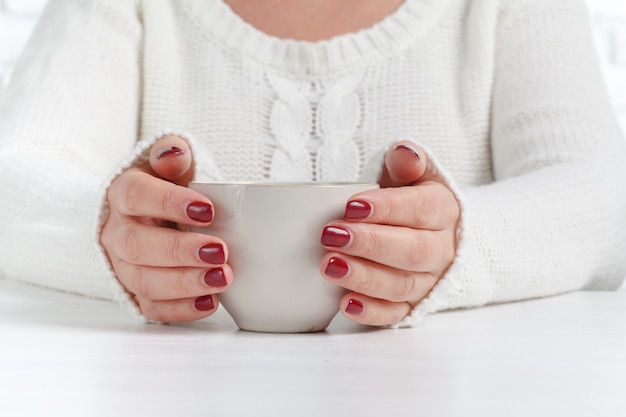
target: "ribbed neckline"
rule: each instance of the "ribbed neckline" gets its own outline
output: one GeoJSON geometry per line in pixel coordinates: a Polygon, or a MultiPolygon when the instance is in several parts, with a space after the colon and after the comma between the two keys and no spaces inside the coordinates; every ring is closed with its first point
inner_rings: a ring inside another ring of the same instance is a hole
{"type": "Polygon", "coordinates": [[[407,0],[394,12],[372,26],[356,32],[337,36],[331,39],[317,42],[302,41],[275,37],[262,32],[246,22],[221,0],[190,0],[181,2],[204,33],[230,51],[240,54],[277,73],[294,78],[327,77],[341,75],[381,61],[397,54],[413,43],[435,23],[449,0],[407,0]]]}

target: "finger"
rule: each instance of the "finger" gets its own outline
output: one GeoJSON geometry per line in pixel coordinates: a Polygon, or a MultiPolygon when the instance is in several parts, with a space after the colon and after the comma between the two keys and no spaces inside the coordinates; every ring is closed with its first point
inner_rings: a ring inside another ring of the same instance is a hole
{"type": "Polygon", "coordinates": [[[377,326],[393,325],[399,322],[411,312],[412,306],[406,302],[400,302],[398,303],[379,299],[356,293],[349,293],[344,296],[340,304],[340,308],[344,316],[360,324],[366,325],[377,326]]]}
{"type": "Polygon", "coordinates": [[[420,147],[409,141],[401,141],[394,144],[389,151],[385,154],[383,170],[379,182],[381,188],[405,186],[413,184],[422,178],[427,171],[429,166],[429,160],[425,151],[420,147]]]}
{"type": "Polygon", "coordinates": [[[323,257],[320,264],[322,275],[328,280],[349,290],[372,297],[398,302],[406,301],[414,305],[426,296],[437,282],[437,278],[433,274],[407,271],[388,267],[371,261],[334,252],[330,252],[323,257]]]}
{"type": "Polygon", "coordinates": [[[183,139],[174,135],[166,135],[158,140],[152,147],[150,151],[149,164],[151,168],[157,176],[180,185],[185,186],[193,179],[194,172],[193,157],[192,152],[187,142],[183,139]]]}
{"type": "Polygon", "coordinates": [[[121,223],[118,227],[109,229],[116,229],[115,234],[104,229],[101,238],[105,247],[110,248],[109,256],[115,261],[119,260],[135,265],[159,267],[215,267],[223,265],[228,257],[228,248],[221,239],[200,233],[185,232],[173,229],[151,226],[129,221],[121,223]]]}
{"type": "Polygon", "coordinates": [[[347,222],[331,222],[322,232],[321,242],[327,249],[362,258],[394,268],[410,271],[435,273],[437,276],[445,270],[452,261],[454,254],[454,244],[451,240],[451,231],[431,231],[384,225],[347,222]]]}
{"type": "Polygon", "coordinates": [[[387,188],[368,191],[354,195],[346,205],[344,216],[348,220],[399,226],[430,230],[441,230],[457,223],[460,212],[458,203],[452,192],[445,186],[438,182],[430,181],[419,185],[394,188],[387,188]]]}
{"type": "Polygon", "coordinates": [[[231,269],[227,264],[214,268],[196,268],[188,267],[166,268],[140,266],[121,261],[115,263],[115,270],[119,279],[128,291],[142,298],[153,300],[170,300],[197,297],[204,295],[221,293],[227,289],[232,281],[233,274],[231,269]]]}
{"type": "Polygon", "coordinates": [[[218,299],[216,295],[207,295],[199,297],[185,299],[162,301],[158,301],[137,297],[134,298],[141,311],[149,319],[161,322],[185,322],[197,320],[207,317],[214,313],[218,307],[218,299]]]}
{"type": "Polygon", "coordinates": [[[171,183],[155,177],[139,169],[131,169],[116,179],[109,188],[107,197],[112,210],[116,211],[125,216],[148,217],[194,226],[204,226],[212,221],[214,212],[213,206],[210,200],[201,194],[188,188],[171,183]]]}

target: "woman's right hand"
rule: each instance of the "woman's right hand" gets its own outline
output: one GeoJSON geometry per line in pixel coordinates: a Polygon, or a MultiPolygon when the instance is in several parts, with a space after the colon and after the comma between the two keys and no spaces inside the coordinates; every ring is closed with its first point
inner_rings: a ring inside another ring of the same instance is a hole
{"type": "Polygon", "coordinates": [[[232,282],[233,272],[227,264],[228,250],[224,242],[216,237],[174,229],[173,224],[184,226],[207,226],[213,218],[213,207],[209,199],[186,187],[193,176],[193,162],[192,153],[186,141],[179,137],[170,135],[159,139],[151,148],[149,161],[143,166],[126,171],[111,184],[107,194],[109,215],[102,229],[100,241],[119,280],[133,298],[143,314],[150,319],[163,322],[193,321],[211,315],[218,307],[217,294],[223,292],[232,282]]]}

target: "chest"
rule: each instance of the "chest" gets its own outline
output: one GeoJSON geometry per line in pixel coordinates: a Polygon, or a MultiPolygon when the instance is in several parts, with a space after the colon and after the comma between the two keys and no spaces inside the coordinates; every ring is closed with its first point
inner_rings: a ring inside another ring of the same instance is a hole
{"type": "Polygon", "coordinates": [[[340,1],[332,0],[318,0],[314,1],[298,0],[257,0],[253,1],[241,0],[226,0],[225,3],[243,20],[264,33],[280,38],[301,40],[313,42],[332,38],[343,34],[355,32],[373,25],[391,14],[402,4],[404,0],[344,0],[340,1]]]}
{"type": "Polygon", "coordinates": [[[458,177],[461,184],[481,184],[491,181],[491,163],[489,159],[489,126],[492,78],[489,63],[478,61],[466,62],[461,21],[463,14],[460,10],[458,15],[452,15],[447,25],[438,25],[399,53],[369,64],[331,75],[292,76],[278,62],[271,66],[257,59],[264,50],[255,55],[246,55],[225,47],[219,38],[209,36],[184,15],[175,16],[167,26],[160,20],[158,26],[146,26],[146,46],[144,60],[144,93],[141,132],[145,137],[165,129],[172,129],[189,133],[198,139],[202,148],[219,164],[219,178],[226,180],[333,180],[354,181],[373,154],[397,140],[411,139],[435,152],[442,164],[458,177]]]}

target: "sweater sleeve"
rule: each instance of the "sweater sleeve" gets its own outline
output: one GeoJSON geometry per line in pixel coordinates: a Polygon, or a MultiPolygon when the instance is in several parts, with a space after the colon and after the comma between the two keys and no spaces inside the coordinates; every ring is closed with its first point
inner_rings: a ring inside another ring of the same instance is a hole
{"type": "Polygon", "coordinates": [[[140,56],[142,29],[137,2],[126,0],[51,0],[46,9],[16,68],[12,82],[0,96],[0,246],[0,277],[21,280],[40,285],[90,296],[111,299],[123,293],[99,244],[98,234],[104,183],[121,161],[131,155],[137,141],[141,83],[140,56]]]}
{"type": "Polygon", "coordinates": [[[397,326],[410,326],[425,315],[442,310],[483,305],[552,295],[582,289],[617,289],[626,275],[626,145],[611,109],[596,61],[586,9],[582,0],[508,0],[502,2],[498,23],[491,138],[491,149],[495,181],[489,185],[456,189],[454,178],[444,175],[461,202],[462,210],[457,255],[452,266],[429,295],[397,326]]]}

